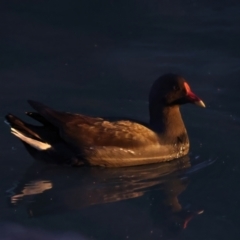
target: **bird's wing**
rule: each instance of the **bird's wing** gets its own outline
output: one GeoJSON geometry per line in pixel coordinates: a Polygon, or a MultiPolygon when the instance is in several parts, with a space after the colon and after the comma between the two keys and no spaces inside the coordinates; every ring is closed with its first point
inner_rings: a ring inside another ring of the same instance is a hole
{"type": "Polygon", "coordinates": [[[146,127],[138,123],[125,120],[111,122],[100,118],[89,117],[84,115],[67,113],[59,112],[52,109],[40,103],[32,101],[29,101],[30,105],[42,116],[53,125],[57,127],[59,130],[60,135],[64,141],[75,147],[92,146],[104,146],[106,147],[110,146],[126,148],[125,147],[131,148],[149,145],[154,144],[158,141],[158,137],[153,131],[146,127]]]}

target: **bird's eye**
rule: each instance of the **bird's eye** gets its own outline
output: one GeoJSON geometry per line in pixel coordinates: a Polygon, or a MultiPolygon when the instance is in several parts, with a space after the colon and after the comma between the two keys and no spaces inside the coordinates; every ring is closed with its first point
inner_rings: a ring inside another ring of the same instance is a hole
{"type": "Polygon", "coordinates": [[[174,92],[175,91],[176,91],[180,90],[179,86],[175,85],[173,87],[174,92]]]}

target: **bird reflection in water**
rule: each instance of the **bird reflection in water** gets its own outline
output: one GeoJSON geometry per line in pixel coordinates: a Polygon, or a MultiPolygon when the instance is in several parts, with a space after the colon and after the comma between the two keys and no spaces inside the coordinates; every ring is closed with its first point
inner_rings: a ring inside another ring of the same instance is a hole
{"type": "MultiPolygon", "coordinates": [[[[23,178],[15,189],[11,189],[10,204],[16,205],[23,201],[26,203],[29,215],[35,217],[52,214],[60,214],[67,211],[83,209],[92,205],[97,205],[139,198],[142,197],[144,204],[147,204],[152,221],[157,224],[162,228],[172,232],[179,232],[187,227],[189,221],[199,214],[203,213],[203,209],[193,210],[183,207],[178,198],[180,194],[185,191],[189,183],[189,176],[196,171],[205,167],[214,161],[205,161],[191,166],[189,156],[184,157],[170,162],[133,167],[108,169],[110,168],[90,168],[86,167],[78,168],[64,168],[60,166],[52,166],[40,165],[36,163],[29,168],[23,178]]],[[[125,214],[120,212],[118,214],[125,214]]]]}
{"type": "Polygon", "coordinates": [[[42,180],[35,180],[37,181],[33,181],[26,184],[21,192],[21,193],[14,195],[11,198],[11,203],[14,204],[16,203],[25,196],[32,195],[40,194],[47,190],[51,189],[52,187],[52,183],[50,181],[42,180]]]}

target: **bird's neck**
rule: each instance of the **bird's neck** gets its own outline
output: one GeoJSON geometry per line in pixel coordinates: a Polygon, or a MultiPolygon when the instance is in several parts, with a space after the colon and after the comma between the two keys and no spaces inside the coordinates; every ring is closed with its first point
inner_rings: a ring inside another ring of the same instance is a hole
{"type": "Polygon", "coordinates": [[[188,139],[187,134],[184,123],[183,122],[180,111],[179,106],[164,107],[162,106],[149,106],[150,118],[150,127],[159,134],[168,139],[175,139],[179,137],[182,138],[184,142],[189,140],[188,139]]]}

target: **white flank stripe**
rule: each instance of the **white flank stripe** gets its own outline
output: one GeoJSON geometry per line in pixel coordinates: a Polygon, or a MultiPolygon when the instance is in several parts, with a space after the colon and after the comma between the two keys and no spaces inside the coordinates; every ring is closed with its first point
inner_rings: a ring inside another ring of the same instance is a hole
{"type": "Polygon", "coordinates": [[[25,136],[21,133],[15,129],[13,128],[11,128],[11,133],[15,135],[16,137],[20,138],[20,139],[33,147],[38,150],[46,150],[51,148],[51,145],[47,143],[44,143],[40,141],[33,139],[30,138],[25,136]]]}

